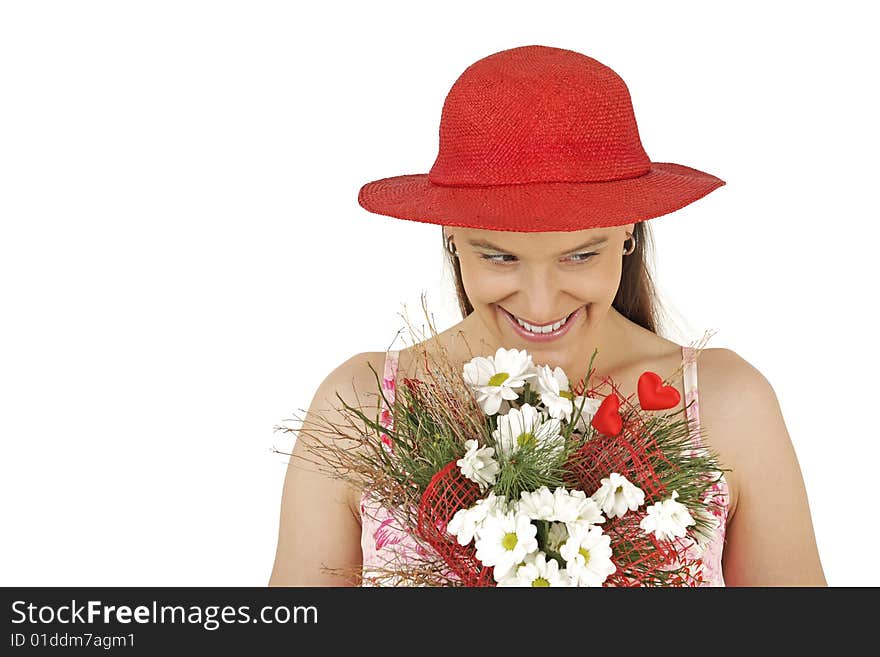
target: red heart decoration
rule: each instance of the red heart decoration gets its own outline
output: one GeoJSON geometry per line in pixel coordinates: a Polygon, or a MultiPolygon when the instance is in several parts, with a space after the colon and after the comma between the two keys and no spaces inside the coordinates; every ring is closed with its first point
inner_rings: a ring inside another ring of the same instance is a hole
{"type": "Polygon", "coordinates": [[[620,434],[623,424],[623,420],[619,412],[620,401],[616,394],[612,392],[604,398],[591,421],[591,425],[599,432],[609,436],[615,436],[620,434]]]}
{"type": "Polygon", "coordinates": [[[651,371],[646,371],[639,377],[637,390],[641,408],[645,410],[662,410],[675,407],[680,402],[680,395],[677,389],[672,386],[663,386],[661,377],[657,374],[651,371]]]}

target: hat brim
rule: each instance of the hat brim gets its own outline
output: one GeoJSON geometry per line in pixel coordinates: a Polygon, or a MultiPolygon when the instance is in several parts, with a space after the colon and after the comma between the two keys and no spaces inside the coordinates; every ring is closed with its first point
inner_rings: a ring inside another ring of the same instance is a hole
{"type": "Polygon", "coordinates": [[[505,231],[530,232],[572,231],[634,223],[668,214],[697,200],[726,183],[716,176],[680,164],[652,162],[650,172],[636,178],[598,182],[547,182],[484,186],[444,186],[431,183],[427,174],[404,175],[381,179],[364,184],[358,194],[358,203],[369,212],[418,222],[505,231]]]}

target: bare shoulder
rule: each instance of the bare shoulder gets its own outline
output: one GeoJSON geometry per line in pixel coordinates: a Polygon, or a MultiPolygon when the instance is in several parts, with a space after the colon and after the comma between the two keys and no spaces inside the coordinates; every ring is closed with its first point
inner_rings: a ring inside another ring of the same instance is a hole
{"type": "MultiPolygon", "coordinates": [[[[331,370],[317,388],[309,410],[310,415],[315,422],[319,416],[326,423],[330,422],[341,430],[345,425],[343,421],[351,415],[344,409],[344,405],[358,410],[370,417],[378,407],[380,383],[383,373],[385,353],[381,352],[363,352],[352,356],[331,370]]],[[[344,439],[344,434],[339,434],[338,439],[344,439]]]]}
{"type": "Polygon", "coordinates": [[[736,444],[749,450],[760,446],[749,442],[761,434],[739,432],[747,422],[781,420],[781,412],[775,391],[767,378],[753,365],[733,350],[725,348],[704,349],[698,357],[699,386],[701,409],[711,413],[716,432],[728,427],[736,432],[736,444]]]}
{"type": "Polygon", "coordinates": [[[315,586],[351,584],[350,574],[359,569],[362,557],[360,544],[361,534],[359,507],[359,491],[347,481],[327,471],[326,466],[334,467],[334,461],[326,462],[322,456],[323,448],[328,445],[345,443],[347,435],[353,438],[352,449],[358,445],[355,432],[362,430],[357,419],[346,411],[343,405],[359,410],[369,418],[379,396],[374,370],[381,376],[382,353],[360,353],[335,366],[319,385],[306,415],[298,429],[283,487],[276,558],[270,578],[270,585],[315,586]]]}
{"type": "Polygon", "coordinates": [[[725,348],[709,348],[702,351],[698,356],[699,386],[701,399],[709,401],[723,401],[718,410],[724,413],[725,418],[748,411],[753,412],[760,410],[768,411],[778,404],[774,389],[766,377],[753,365],[733,350],[725,348]]]}
{"type": "Polygon", "coordinates": [[[731,485],[731,505],[723,560],[725,581],[732,586],[826,585],[818,554],[806,489],[794,447],[786,426],[776,393],[770,382],[755,366],[729,348],[704,349],[698,360],[701,420],[710,436],[709,442],[733,470],[727,477],[731,485]]]}
{"type": "Polygon", "coordinates": [[[731,518],[735,515],[742,487],[749,484],[745,479],[745,461],[768,447],[759,442],[780,441],[784,438],[777,431],[771,434],[753,431],[753,427],[758,418],[766,419],[774,415],[776,424],[782,419],[775,393],[766,377],[754,366],[733,350],[725,348],[708,348],[700,352],[698,359],[698,383],[700,404],[701,426],[707,437],[707,443],[721,456],[725,466],[732,468],[732,472],[726,474],[731,494],[729,514],[731,518]]]}
{"type": "Polygon", "coordinates": [[[375,403],[376,397],[366,393],[371,393],[377,391],[377,376],[380,383],[383,372],[385,352],[362,352],[352,356],[337,366],[328,374],[320,385],[316,394],[317,399],[332,398],[338,400],[336,392],[348,403],[355,402],[359,404],[369,399],[375,403]]]}
{"type": "MultiPolygon", "coordinates": [[[[362,352],[352,356],[333,369],[319,386],[313,405],[326,416],[339,421],[343,403],[362,412],[368,417],[373,417],[379,408],[380,396],[380,385],[384,370],[385,352],[362,352]]],[[[352,490],[349,502],[353,511],[357,511],[358,498],[361,491],[352,490]]]]}
{"type": "Polygon", "coordinates": [[[701,374],[705,373],[704,378],[711,379],[713,384],[719,384],[731,387],[742,387],[742,392],[755,393],[760,397],[765,396],[769,393],[774,394],[769,382],[757,368],[733,350],[725,348],[709,348],[703,350],[699,357],[699,363],[701,374]]]}

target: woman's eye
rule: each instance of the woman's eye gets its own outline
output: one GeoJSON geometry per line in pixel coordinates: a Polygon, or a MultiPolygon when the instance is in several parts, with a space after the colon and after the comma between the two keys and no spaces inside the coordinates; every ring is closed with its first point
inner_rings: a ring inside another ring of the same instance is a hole
{"type": "Polygon", "coordinates": [[[597,255],[594,251],[589,253],[584,253],[574,254],[571,258],[581,258],[575,261],[577,262],[584,262],[597,255]]]}
{"type": "MultiPolygon", "coordinates": [[[[495,263],[504,264],[509,263],[516,259],[516,257],[508,254],[479,254],[481,258],[495,263]],[[505,258],[509,258],[513,260],[502,260],[505,258]]],[[[582,263],[588,261],[589,259],[597,254],[593,252],[589,253],[585,253],[573,254],[570,258],[577,263],[582,263]]]]}
{"type": "Polygon", "coordinates": [[[502,263],[511,262],[508,260],[496,260],[499,258],[515,258],[515,256],[504,254],[495,255],[483,254],[479,254],[481,258],[482,258],[491,262],[502,263]]]}

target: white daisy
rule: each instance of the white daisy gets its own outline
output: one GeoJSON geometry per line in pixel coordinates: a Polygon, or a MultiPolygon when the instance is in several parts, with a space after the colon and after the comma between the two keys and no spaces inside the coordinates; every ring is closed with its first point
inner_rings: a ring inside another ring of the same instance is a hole
{"type": "Polygon", "coordinates": [[[554,493],[554,506],[555,512],[554,519],[565,523],[580,522],[585,522],[589,524],[604,523],[606,519],[602,514],[598,504],[581,490],[569,490],[559,487],[554,493]]]}
{"type": "Polygon", "coordinates": [[[476,558],[485,565],[494,567],[494,577],[497,582],[501,580],[530,553],[539,549],[536,537],[537,528],[527,515],[510,511],[506,513],[492,512],[483,521],[476,543],[476,558]]]}
{"type": "Polygon", "coordinates": [[[644,503],[644,491],[631,483],[627,478],[617,473],[611,473],[610,476],[602,479],[600,488],[591,496],[605,514],[611,517],[622,517],[627,511],[636,509],[644,503]]]}
{"type": "Polygon", "coordinates": [[[493,357],[477,356],[463,366],[463,379],[474,390],[476,399],[482,410],[488,415],[494,415],[498,412],[504,400],[510,401],[518,398],[519,394],[517,391],[525,385],[526,380],[535,376],[532,357],[526,350],[506,349],[499,347],[493,357]]]}
{"type": "Polygon", "coordinates": [[[649,506],[647,510],[647,515],[640,521],[640,527],[647,533],[653,533],[660,540],[672,539],[676,537],[682,537],[686,535],[687,527],[696,523],[685,505],[677,501],[678,493],[674,490],[670,498],[649,506]]]}
{"type": "Polygon", "coordinates": [[[481,492],[485,491],[487,487],[494,484],[500,468],[498,462],[493,458],[494,452],[494,447],[484,447],[480,448],[477,440],[467,440],[465,444],[466,454],[456,462],[464,476],[480,485],[481,492]]]}
{"type": "Polygon", "coordinates": [[[577,417],[574,430],[585,434],[593,417],[601,404],[602,400],[580,395],[575,397],[570,388],[570,382],[562,369],[557,367],[552,370],[546,364],[536,368],[535,388],[539,392],[541,401],[546,408],[549,416],[571,423],[573,415],[580,409],[580,413],[577,417]]]}
{"type": "Polygon", "coordinates": [[[542,365],[536,368],[536,375],[534,386],[550,417],[570,421],[572,410],[572,404],[573,396],[571,392],[568,378],[562,369],[558,366],[552,369],[547,365],[542,365]]]}
{"type": "Polygon", "coordinates": [[[542,486],[533,492],[522,491],[518,507],[519,512],[527,515],[534,520],[546,520],[555,519],[555,501],[553,493],[550,492],[547,486],[542,486]]]}
{"type": "Polygon", "coordinates": [[[610,545],[610,537],[602,532],[600,527],[584,523],[573,523],[568,525],[569,537],[565,544],[560,548],[560,554],[566,561],[566,570],[570,577],[573,586],[601,586],[608,576],[614,573],[616,568],[611,560],[612,552],[610,545]]]}
{"type": "Polygon", "coordinates": [[[558,453],[564,446],[564,438],[561,434],[561,424],[559,420],[554,418],[548,418],[534,407],[527,403],[518,409],[511,409],[504,415],[499,415],[497,428],[492,433],[501,454],[509,456],[526,444],[550,447],[554,453],[558,453]]]}
{"type": "Polygon", "coordinates": [[[477,501],[473,507],[458,510],[453,516],[447,526],[447,531],[456,536],[460,545],[467,545],[478,535],[483,522],[490,513],[507,513],[506,498],[495,495],[494,491],[490,491],[486,497],[477,501]]]}
{"type": "Polygon", "coordinates": [[[566,587],[571,585],[569,576],[564,568],[560,570],[559,563],[554,559],[547,559],[543,552],[539,551],[526,556],[523,563],[513,570],[504,578],[498,582],[498,586],[539,587],[566,587]]]}

